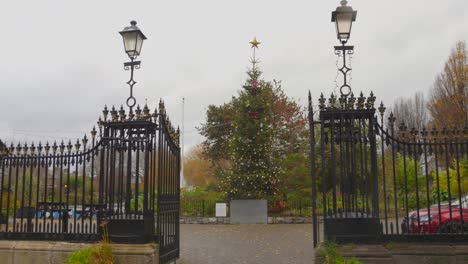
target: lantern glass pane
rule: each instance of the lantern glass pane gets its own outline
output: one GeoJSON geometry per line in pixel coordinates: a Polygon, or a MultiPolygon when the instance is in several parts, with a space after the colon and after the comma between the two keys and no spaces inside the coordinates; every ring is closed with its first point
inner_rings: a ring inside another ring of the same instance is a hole
{"type": "Polygon", "coordinates": [[[137,32],[133,31],[134,32],[125,32],[123,35],[124,47],[127,54],[131,57],[138,55],[136,52],[137,42],[137,32]]]}
{"type": "Polygon", "coordinates": [[[140,33],[137,34],[136,48],[137,49],[135,49],[138,55],[142,54],[141,53],[142,46],[144,39],[142,34],[140,33]]]}
{"type": "Polygon", "coordinates": [[[351,30],[352,21],[353,17],[353,13],[351,12],[345,12],[341,13],[337,13],[336,17],[337,35],[340,40],[345,41],[349,38],[351,30]]]}

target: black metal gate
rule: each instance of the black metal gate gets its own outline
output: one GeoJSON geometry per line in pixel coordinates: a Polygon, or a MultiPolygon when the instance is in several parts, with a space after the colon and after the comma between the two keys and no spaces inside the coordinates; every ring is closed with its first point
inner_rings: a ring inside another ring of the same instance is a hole
{"type": "Polygon", "coordinates": [[[333,240],[340,243],[378,243],[388,241],[468,242],[468,135],[467,128],[433,128],[429,131],[424,128],[419,131],[414,128],[409,130],[404,123],[397,127],[392,112],[386,118],[383,103],[376,110],[374,94],[364,98],[362,94],[356,98],[352,95],[336,97],[332,94],[328,100],[322,95],[319,99],[319,108],[318,121],[314,121],[314,116],[311,98],[309,93],[309,117],[311,140],[311,171],[313,183],[313,212],[314,246],[318,243],[322,232],[324,240],[333,240]]]}
{"type": "Polygon", "coordinates": [[[160,132],[158,140],[159,142],[158,179],[158,228],[160,263],[167,263],[179,257],[180,249],[180,227],[179,223],[180,201],[180,164],[179,129],[176,131],[172,129],[169,121],[165,117],[164,105],[161,103],[160,111],[163,117],[159,121],[160,132]]]}
{"type": "Polygon", "coordinates": [[[92,129],[90,140],[85,136],[81,141],[64,143],[19,145],[15,147],[4,148],[0,160],[0,239],[52,240],[73,241],[93,241],[100,240],[107,229],[110,241],[121,243],[145,243],[156,240],[160,245],[160,263],[168,263],[179,256],[179,210],[180,164],[179,131],[173,128],[165,112],[164,104],[160,101],[159,112],[151,113],[147,106],[126,113],[122,106],[118,112],[114,107],[109,111],[106,106],[103,112],[103,119],[98,120],[98,129],[92,129]]]}

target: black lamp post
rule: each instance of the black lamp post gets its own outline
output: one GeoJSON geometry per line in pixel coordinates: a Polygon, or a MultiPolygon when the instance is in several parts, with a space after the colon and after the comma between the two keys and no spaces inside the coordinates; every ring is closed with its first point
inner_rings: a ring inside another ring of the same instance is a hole
{"type": "Polygon", "coordinates": [[[136,25],[136,21],[130,21],[131,26],[125,27],[122,31],[118,32],[122,35],[125,51],[130,58],[130,62],[124,63],[124,69],[131,71],[130,79],[127,83],[130,87],[130,95],[126,103],[130,109],[130,113],[132,113],[132,108],[136,105],[136,100],[133,96],[133,87],[136,83],[133,79],[134,69],[139,69],[140,67],[141,61],[136,61],[136,59],[141,53],[142,45],[146,37],[136,25]]]}
{"type": "Polygon", "coordinates": [[[347,6],[347,0],[341,0],[341,6],[337,7],[335,11],[332,12],[332,22],[334,22],[336,26],[337,39],[341,42],[342,46],[335,46],[335,54],[343,56],[343,66],[339,70],[343,75],[344,79],[344,83],[340,88],[341,95],[345,97],[351,94],[351,88],[347,82],[347,73],[352,69],[346,65],[346,55],[350,55],[353,54],[354,46],[345,46],[350,37],[351,33],[352,23],[356,20],[357,12],[353,10],[351,6],[347,6]]]}

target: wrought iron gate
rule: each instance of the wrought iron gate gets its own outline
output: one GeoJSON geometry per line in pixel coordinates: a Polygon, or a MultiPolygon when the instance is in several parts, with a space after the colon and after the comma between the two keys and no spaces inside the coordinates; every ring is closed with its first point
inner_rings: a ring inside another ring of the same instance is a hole
{"type": "Polygon", "coordinates": [[[318,121],[314,121],[314,116],[311,97],[309,93],[309,118],[311,141],[311,173],[312,179],[314,246],[320,241],[320,235],[323,231],[322,239],[345,243],[378,243],[387,241],[468,242],[468,135],[467,120],[461,122],[464,128],[433,128],[429,131],[423,128],[419,131],[414,128],[409,130],[405,124],[396,125],[396,120],[392,113],[385,115],[386,110],[383,104],[375,108],[375,96],[371,93],[369,97],[364,97],[362,93],[357,99],[353,95],[337,97],[333,95],[327,99],[322,95],[319,99],[319,108],[318,121]],[[323,228],[319,227],[323,218],[323,228]]]}
{"type": "Polygon", "coordinates": [[[110,241],[125,243],[144,243],[157,240],[160,245],[160,263],[168,263],[179,256],[179,215],[180,163],[179,130],[174,129],[166,114],[164,103],[160,101],[159,112],[151,113],[147,106],[126,113],[122,106],[118,112],[114,107],[109,111],[106,106],[103,112],[103,119],[99,118],[97,131],[94,127],[89,138],[85,137],[75,142],[46,144],[26,144],[4,148],[0,160],[0,239],[52,240],[73,241],[95,241],[100,239],[108,228],[110,241]]]}
{"type": "MultiPolygon", "coordinates": [[[[176,131],[172,129],[169,121],[162,117],[159,121],[160,131],[158,141],[159,146],[158,175],[158,216],[158,230],[160,263],[167,263],[179,257],[180,249],[180,227],[179,223],[180,203],[180,159],[179,136],[179,130],[176,131]]],[[[165,111],[163,106],[161,112],[165,118],[165,111]]]]}

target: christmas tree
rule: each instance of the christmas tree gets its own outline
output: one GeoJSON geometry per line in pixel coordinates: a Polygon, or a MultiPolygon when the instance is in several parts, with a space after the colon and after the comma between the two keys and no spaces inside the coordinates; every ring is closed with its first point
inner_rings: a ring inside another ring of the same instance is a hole
{"type": "Polygon", "coordinates": [[[222,189],[224,189],[229,197],[233,199],[262,199],[274,197],[278,194],[279,185],[278,178],[279,169],[272,161],[275,129],[273,125],[273,114],[271,102],[272,94],[272,85],[264,80],[260,79],[261,73],[257,66],[258,62],[255,57],[255,51],[260,43],[255,38],[251,43],[253,51],[252,68],[247,71],[248,77],[234,105],[235,112],[232,123],[233,129],[231,137],[229,141],[229,148],[232,164],[230,171],[225,174],[221,182],[222,189]]]}

